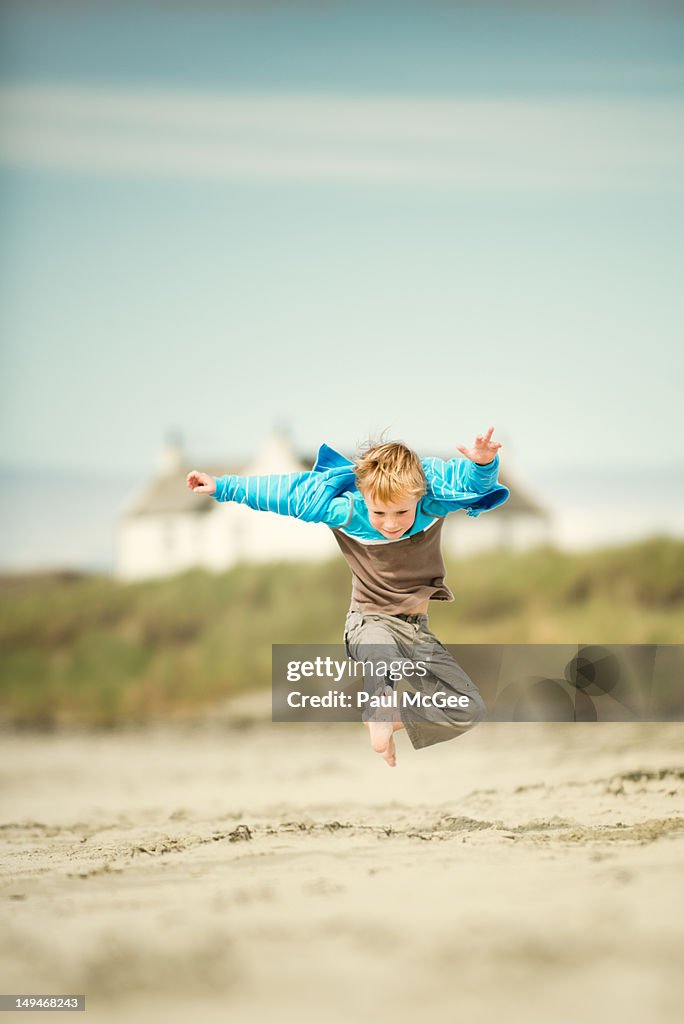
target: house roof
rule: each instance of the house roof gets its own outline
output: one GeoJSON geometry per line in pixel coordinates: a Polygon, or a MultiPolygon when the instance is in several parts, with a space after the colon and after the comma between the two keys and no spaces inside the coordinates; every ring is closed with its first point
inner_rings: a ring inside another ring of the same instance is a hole
{"type": "MultiPolygon", "coordinates": [[[[213,501],[210,495],[197,494],[189,489],[186,483],[188,473],[195,467],[188,465],[171,473],[156,477],[131,503],[123,514],[127,517],[134,517],[146,515],[185,514],[203,515],[212,509],[213,501]]],[[[241,473],[242,467],[231,468],[211,466],[204,470],[213,476],[241,473]]]]}
{"type": "Polygon", "coordinates": [[[499,476],[499,483],[508,488],[510,492],[509,499],[495,510],[498,515],[530,515],[548,519],[551,513],[531,497],[527,491],[514,482],[508,480],[506,474],[502,472],[499,476]]]}

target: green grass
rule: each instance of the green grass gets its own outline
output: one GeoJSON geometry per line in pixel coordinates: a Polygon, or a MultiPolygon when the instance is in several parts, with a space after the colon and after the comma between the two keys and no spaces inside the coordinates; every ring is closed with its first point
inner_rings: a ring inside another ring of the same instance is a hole
{"type": "MultiPolygon", "coordinates": [[[[350,572],[341,558],[322,564],[243,565],[217,576],[200,570],[157,581],[126,585],[103,576],[45,575],[0,578],[2,613],[0,633],[0,718],[21,725],[75,722],[106,726],[184,715],[237,693],[270,685],[271,643],[339,643],[350,590],[350,572]]],[[[638,543],[573,555],[545,546],[528,552],[492,551],[448,563],[448,582],[456,597],[453,603],[432,603],[430,624],[445,643],[680,643],[684,641],[684,542],[660,536],[638,543]]]]}

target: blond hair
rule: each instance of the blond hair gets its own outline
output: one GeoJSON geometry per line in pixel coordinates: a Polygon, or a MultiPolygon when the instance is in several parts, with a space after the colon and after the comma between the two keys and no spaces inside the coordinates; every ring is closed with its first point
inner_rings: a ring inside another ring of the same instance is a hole
{"type": "Polygon", "coordinates": [[[355,475],[358,488],[364,496],[383,502],[388,502],[404,496],[419,498],[426,492],[427,484],[420,460],[417,454],[401,441],[391,441],[372,445],[361,451],[355,460],[355,475]]]}

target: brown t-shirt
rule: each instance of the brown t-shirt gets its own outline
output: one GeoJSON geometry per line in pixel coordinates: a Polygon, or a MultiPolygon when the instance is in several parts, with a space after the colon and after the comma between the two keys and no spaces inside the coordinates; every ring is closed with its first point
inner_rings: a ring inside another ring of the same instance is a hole
{"type": "Polygon", "coordinates": [[[352,595],[350,609],[357,611],[379,611],[389,614],[406,614],[426,600],[453,601],[454,596],[444,582],[445,568],[440,547],[444,518],[439,518],[422,531],[400,540],[376,543],[364,543],[335,528],[332,532],[352,572],[352,595]]]}

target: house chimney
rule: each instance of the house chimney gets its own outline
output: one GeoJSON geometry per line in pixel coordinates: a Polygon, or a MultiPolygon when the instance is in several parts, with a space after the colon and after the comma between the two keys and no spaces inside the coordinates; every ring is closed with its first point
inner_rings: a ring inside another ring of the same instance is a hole
{"type": "Polygon", "coordinates": [[[156,471],[157,477],[166,477],[175,475],[183,471],[184,467],[184,455],[182,441],[182,434],[178,431],[170,431],[167,435],[163,446],[157,458],[156,471]]]}
{"type": "Polygon", "coordinates": [[[249,466],[249,473],[255,475],[285,473],[300,470],[299,462],[289,435],[276,427],[263,439],[249,466]]]}

